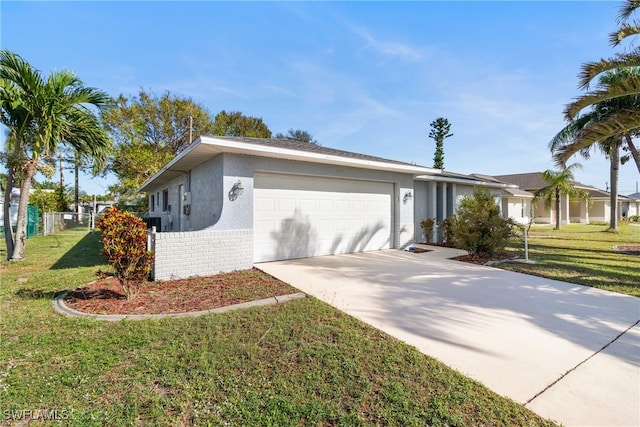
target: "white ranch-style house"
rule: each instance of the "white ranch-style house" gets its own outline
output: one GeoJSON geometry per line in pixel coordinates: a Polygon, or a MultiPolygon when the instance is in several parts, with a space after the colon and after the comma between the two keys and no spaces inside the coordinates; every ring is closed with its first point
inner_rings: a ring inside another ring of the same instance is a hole
{"type": "MultiPolygon", "coordinates": [[[[528,223],[534,191],[543,186],[520,185],[515,175],[496,176],[466,175],[291,140],[201,136],[141,186],[140,191],[148,195],[150,224],[154,224],[157,232],[151,234],[150,243],[156,254],[153,275],[156,280],[215,274],[226,271],[250,268],[258,262],[406,247],[414,242],[426,241],[419,222],[429,217],[439,221],[456,213],[459,202],[477,186],[488,188],[505,216],[521,223],[528,223]]],[[[566,201],[568,215],[562,221],[583,222],[606,219],[606,202],[594,197],[595,203],[589,206],[566,201]]],[[[553,214],[536,207],[534,222],[553,222],[553,214]]],[[[434,241],[439,236],[434,228],[434,241]]],[[[530,178],[536,174],[521,174],[530,178]]]]}
{"type": "Polygon", "coordinates": [[[455,213],[460,200],[478,185],[488,187],[499,201],[503,189],[510,185],[406,163],[289,140],[202,136],[145,183],[139,190],[148,194],[150,206],[149,213],[159,232],[150,236],[156,255],[154,276],[156,280],[210,274],[252,267],[257,262],[405,247],[415,241],[425,241],[419,223],[426,218],[440,220],[455,213]]]}

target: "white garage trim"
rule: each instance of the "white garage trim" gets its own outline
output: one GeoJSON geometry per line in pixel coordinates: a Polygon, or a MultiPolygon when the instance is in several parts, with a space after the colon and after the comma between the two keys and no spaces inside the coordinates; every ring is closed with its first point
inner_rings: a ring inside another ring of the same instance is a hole
{"type": "Polygon", "coordinates": [[[254,262],[258,262],[385,249],[393,247],[393,217],[394,183],[295,175],[255,173],[254,178],[254,262]]]}

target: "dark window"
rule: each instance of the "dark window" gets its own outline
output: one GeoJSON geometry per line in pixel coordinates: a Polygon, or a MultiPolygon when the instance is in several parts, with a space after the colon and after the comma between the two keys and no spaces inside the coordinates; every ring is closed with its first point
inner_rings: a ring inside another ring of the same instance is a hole
{"type": "Polygon", "coordinates": [[[155,195],[152,194],[150,197],[149,206],[151,207],[149,208],[150,212],[153,212],[155,208],[155,195]]]}
{"type": "Polygon", "coordinates": [[[168,211],[168,205],[169,207],[168,200],[169,194],[168,190],[163,190],[163,196],[162,205],[163,209],[161,209],[165,212],[168,211]]]}

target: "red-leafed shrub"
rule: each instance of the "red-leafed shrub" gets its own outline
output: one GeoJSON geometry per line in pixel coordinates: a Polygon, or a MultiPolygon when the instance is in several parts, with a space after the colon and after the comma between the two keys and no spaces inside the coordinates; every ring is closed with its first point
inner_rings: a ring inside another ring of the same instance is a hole
{"type": "Polygon", "coordinates": [[[107,213],[101,216],[97,222],[97,226],[102,232],[103,253],[108,259],[109,264],[115,269],[115,276],[120,283],[127,299],[132,299],[138,291],[140,285],[149,278],[153,261],[153,252],[147,250],[147,230],[145,222],[128,212],[123,212],[112,206],[107,213]]]}

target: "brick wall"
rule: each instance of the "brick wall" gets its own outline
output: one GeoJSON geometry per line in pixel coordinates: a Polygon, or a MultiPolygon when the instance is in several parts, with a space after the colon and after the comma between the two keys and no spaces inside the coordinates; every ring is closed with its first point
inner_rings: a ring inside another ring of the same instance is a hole
{"type": "Polygon", "coordinates": [[[153,280],[166,280],[196,276],[204,276],[237,270],[252,268],[253,264],[253,230],[249,229],[242,230],[207,230],[188,232],[150,233],[150,246],[155,252],[155,263],[152,274],[153,280]]]}

